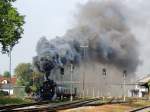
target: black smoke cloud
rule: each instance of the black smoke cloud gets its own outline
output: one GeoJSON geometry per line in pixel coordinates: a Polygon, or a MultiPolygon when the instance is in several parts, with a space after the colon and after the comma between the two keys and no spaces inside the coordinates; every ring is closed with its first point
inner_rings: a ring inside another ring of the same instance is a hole
{"type": "Polygon", "coordinates": [[[37,70],[44,71],[44,64],[42,63],[50,63],[48,67],[49,71],[55,67],[57,68],[62,67],[71,62],[79,66],[81,62],[85,63],[82,61],[83,53],[83,49],[81,46],[85,44],[89,47],[87,48],[86,49],[86,56],[89,61],[94,61],[98,62],[102,64],[106,64],[114,66],[119,70],[123,70],[126,69],[129,73],[135,72],[137,67],[139,63],[138,44],[136,40],[130,31],[130,30],[126,24],[126,21],[125,16],[122,9],[123,9],[124,5],[115,1],[90,1],[85,4],[86,5],[80,5],[78,13],[75,17],[76,22],[73,28],[69,29],[63,37],[56,37],[56,38],[49,41],[44,37],[42,37],[39,41],[37,45],[36,52],[37,50],[37,56],[33,58],[34,64],[39,69],[37,70]],[[46,60],[47,61],[42,61],[42,60],[46,60]]]}

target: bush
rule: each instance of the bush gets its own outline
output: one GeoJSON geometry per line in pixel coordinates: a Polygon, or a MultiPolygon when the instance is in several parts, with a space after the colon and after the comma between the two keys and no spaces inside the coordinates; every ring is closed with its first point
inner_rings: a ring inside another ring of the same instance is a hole
{"type": "Polygon", "coordinates": [[[0,90],[0,96],[5,96],[9,95],[7,91],[4,91],[0,90]]]}

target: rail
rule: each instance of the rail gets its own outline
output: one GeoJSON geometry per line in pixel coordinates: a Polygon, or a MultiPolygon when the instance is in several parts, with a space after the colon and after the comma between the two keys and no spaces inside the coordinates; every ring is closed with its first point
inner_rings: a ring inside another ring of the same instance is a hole
{"type": "Polygon", "coordinates": [[[10,106],[4,106],[1,110],[0,108],[0,112],[7,112],[9,111],[14,112],[12,111],[17,112],[35,112],[33,111],[40,112],[44,111],[55,112],[57,110],[62,110],[71,108],[75,108],[81,106],[85,106],[83,105],[87,104],[91,102],[95,102],[93,101],[100,100],[96,98],[95,99],[91,99],[78,101],[68,102],[57,104],[52,104],[52,105],[48,103],[44,102],[46,103],[39,104],[41,103],[29,105],[17,105],[13,107],[12,106],[8,107],[10,106]]]}
{"type": "MultiPolygon", "coordinates": [[[[43,112],[47,111],[51,112],[55,112],[59,110],[63,110],[67,109],[80,107],[83,106],[99,106],[107,104],[113,104],[122,103],[127,103],[127,101],[125,102],[123,100],[119,99],[112,98],[106,100],[108,101],[102,102],[97,104],[96,102],[103,101],[101,97],[101,99],[99,98],[93,98],[95,99],[90,99],[77,101],[69,102],[53,103],[54,104],[47,102],[42,102],[29,104],[15,105],[0,107],[0,112],[9,112],[7,111],[16,112],[36,112],[34,111],[39,112],[43,112]]],[[[137,112],[135,111],[130,111],[133,112],[137,112]]]]}
{"type": "Polygon", "coordinates": [[[148,109],[148,107],[150,112],[150,106],[144,106],[146,107],[142,107],[140,108],[134,109],[128,112],[139,112],[141,111],[146,112],[144,110],[148,109]]]}

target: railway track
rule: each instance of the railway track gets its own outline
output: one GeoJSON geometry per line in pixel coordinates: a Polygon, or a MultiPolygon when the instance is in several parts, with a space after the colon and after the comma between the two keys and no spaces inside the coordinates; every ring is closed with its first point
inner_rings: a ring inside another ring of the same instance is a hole
{"type": "MultiPolygon", "coordinates": [[[[99,98],[95,98],[93,99],[82,100],[78,101],[68,102],[55,103],[43,102],[28,104],[18,105],[8,106],[0,107],[0,112],[9,112],[7,111],[11,112],[9,111],[14,112],[48,112],[46,111],[51,112],[55,112],[59,110],[63,110],[67,109],[80,107],[83,106],[93,106],[109,104],[122,103],[126,103],[128,102],[124,102],[121,100],[116,99],[112,98],[105,102],[99,103],[98,104],[94,102],[98,102],[103,100],[99,98]]],[[[135,111],[130,111],[133,112],[135,111]]]]}
{"type": "Polygon", "coordinates": [[[10,106],[5,106],[2,108],[1,106],[0,111],[1,112],[9,112],[7,111],[11,112],[9,111],[14,112],[48,112],[46,111],[51,112],[56,112],[58,110],[62,110],[72,108],[80,107],[95,101],[99,100],[101,99],[94,98],[96,99],[91,99],[78,101],[68,102],[56,104],[50,104],[45,102],[41,104],[40,103],[36,104],[28,105],[19,105],[21,106],[17,105],[12,107],[10,106]]]}
{"type": "Polygon", "coordinates": [[[25,107],[29,106],[38,105],[48,104],[50,102],[46,101],[42,101],[44,102],[39,102],[26,104],[15,105],[1,106],[0,107],[0,112],[3,110],[8,109],[9,110],[21,107],[25,107]]]}
{"type": "MultiPolygon", "coordinates": [[[[109,99],[108,101],[106,101],[99,103],[92,103],[85,105],[88,106],[101,106],[107,104],[119,104],[128,103],[130,101],[123,101],[122,99],[118,99],[113,98],[109,99]]],[[[102,99],[101,101],[103,101],[102,99]]]]}
{"type": "Polygon", "coordinates": [[[146,107],[139,108],[129,111],[130,112],[150,112],[150,106],[144,106],[146,107]]]}

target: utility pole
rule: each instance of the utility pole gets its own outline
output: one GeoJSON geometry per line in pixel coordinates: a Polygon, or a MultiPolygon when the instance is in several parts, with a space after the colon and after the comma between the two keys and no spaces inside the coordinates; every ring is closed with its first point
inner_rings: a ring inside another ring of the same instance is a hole
{"type": "Polygon", "coordinates": [[[123,96],[123,100],[126,101],[125,91],[126,87],[125,88],[126,82],[127,71],[125,69],[123,72],[123,86],[124,84],[123,89],[123,94],[124,92],[123,96]]]}
{"type": "Polygon", "coordinates": [[[12,48],[10,46],[9,55],[9,74],[10,72],[9,81],[9,96],[11,93],[11,56],[12,48]]]}
{"type": "MultiPolygon", "coordinates": [[[[83,83],[82,85],[83,89],[82,87],[83,93],[83,99],[85,96],[85,71],[83,74],[83,79],[82,83],[83,83]]],[[[80,48],[83,48],[83,56],[85,60],[86,57],[86,48],[88,48],[88,45],[84,44],[85,45],[80,45],[80,48]]]]}
{"type": "Polygon", "coordinates": [[[71,93],[70,100],[71,101],[73,101],[73,94],[72,96],[73,90],[72,92],[73,88],[73,77],[72,79],[73,72],[73,64],[71,62],[71,69],[70,67],[71,75],[71,90],[70,95],[71,93]]]}

